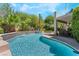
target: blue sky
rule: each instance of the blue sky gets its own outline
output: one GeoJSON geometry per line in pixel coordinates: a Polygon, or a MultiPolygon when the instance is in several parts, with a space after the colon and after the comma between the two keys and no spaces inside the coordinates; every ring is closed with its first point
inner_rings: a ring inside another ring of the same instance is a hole
{"type": "Polygon", "coordinates": [[[57,17],[60,16],[64,15],[65,14],[71,10],[72,9],[78,6],[79,6],[79,3],[15,3],[17,4],[13,3],[12,2],[11,6],[15,11],[24,12],[29,14],[33,14],[38,15],[40,13],[42,16],[44,18],[49,15],[53,15],[53,12],[56,11],[57,13],[57,17]]]}

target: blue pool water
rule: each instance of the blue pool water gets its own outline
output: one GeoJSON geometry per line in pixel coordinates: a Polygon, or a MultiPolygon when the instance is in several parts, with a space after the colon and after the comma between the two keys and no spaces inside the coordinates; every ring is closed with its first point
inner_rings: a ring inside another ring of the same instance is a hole
{"type": "Polygon", "coordinates": [[[8,41],[9,43],[9,47],[13,56],[55,56],[53,55],[58,56],[74,56],[79,55],[78,53],[74,52],[75,50],[71,48],[70,47],[63,44],[57,41],[48,39],[49,38],[42,37],[42,34],[36,33],[38,34],[34,33],[32,34],[24,34],[13,38],[8,41]]]}

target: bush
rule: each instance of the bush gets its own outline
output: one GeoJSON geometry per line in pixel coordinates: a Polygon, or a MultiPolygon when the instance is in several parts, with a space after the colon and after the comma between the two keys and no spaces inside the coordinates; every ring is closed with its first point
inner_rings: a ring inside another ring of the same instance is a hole
{"type": "Polygon", "coordinates": [[[79,42],[79,7],[78,7],[73,10],[73,11],[71,23],[71,27],[72,31],[71,32],[74,38],[79,42]]]}
{"type": "Polygon", "coordinates": [[[53,26],[54,22],[54,17],[51,15],[50,15],[46,17],[44,23],[45,21],[45,27],[44,25],[45,30],[50,31],[54,31],[54,24],[53,26]]]}
{"type": "Polygon", "coordinates": [[[50,25],[50,26],[45,25],[44,27],[46,31],[54,31],[54,27],[50,25]]]}
{"type": "Polygon", "coordinates": [[[3,29],[1,27],[0,30],[0,34],[4,33],[3,29]]]}

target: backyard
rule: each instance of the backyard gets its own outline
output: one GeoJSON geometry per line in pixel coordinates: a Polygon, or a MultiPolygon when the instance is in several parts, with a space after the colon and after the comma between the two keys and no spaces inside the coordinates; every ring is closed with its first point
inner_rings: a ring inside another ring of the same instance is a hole
{"type": "Polygon", "coordinates": [[[27,4],[29,6],[26,6],[26,4],[23,6],[23,10],[22,8],[20,12],[19,9],[20,11],[19,6],[24,4],[19,4],[17,3],[15,7],[15,4],[4,3],[0,3],[0,39],[2,43],[4,40],[4,44],[6,45],[0,46],[1,51],[0,49],[0,53],[1,52],[6,49],[11,51],[11,53],[9,52],[11,55],[40,55],[40,56],[42,55],[47,56],[45,55],[50,55],[67,56],[79,55],[79,47],[78,49],[79,41],[79,8],[78,3],[76,4],[69,4],[63,3],[64,7],[64,12],[60,11],[62,9],[60,8],[56,10],[58,11],[52,11],[54,12],[50,11],[54,9],[50,7],[52,9],[48,9],[47,6],[49,7],[49,6],[53,4],[43,4],[44,6],[43,8],[41,5],[38,7],[39,4],[33,4],[33,6],[32,7],[28,7],[32,5],[31,4],[27,4]],[[69,45],[71,45],[69,47],[62,43],[62,45],[60,41],[67,43],[69,45]],[[62,52],[65,50],[63,49],[69,49],[65,52],[62,52]],[[48,38],[41,37],[44,35],[48,38]],[[70,9],[69,7],[70,6],[72,6],[73,8],[70,9]],[[55,42],[55,39],[60,40],[55,42]],[[72,5],[76,5],[74,8],[72,5]],[[31,9],[31,8],[36,8],[36,11],[35,9],[31,9]],[[59,11],[62,12],[62,13],[57,12],[59,11]],[[50,48],[50,53],[49,50],[49,46],[50,48]],[[76,50],[76,52],[72,52],[74,51],[76,50]],[[48,35],[50,38],[47,37],[48,35]],[[40,51],[37,53],[35,52],[40,51]],[[37,7],[34,6],[37,5],[37,7]],[[69,9],[69,10],[67,9],[68,7],[69,9]],[[53,38],[52,39],[52,40],[49,39],[53,38]],[[65,6],[68,5],[69,5],[69,6],[65,6]],[[53,13],[56,12],[55,14],[53,13]],[[57,49],[60,48],[62,49],[57,49]],[[30,12],[30,8],[31,10],[30,12]],[[57,44],[57,48],[56,46],[57,44]],[[33,48],[33,52],[32,50],[33,48]],[[26,9],[27,8],[29,9],[26,9]],[[38,48],[40,49],[37,49],[38,48]]]}

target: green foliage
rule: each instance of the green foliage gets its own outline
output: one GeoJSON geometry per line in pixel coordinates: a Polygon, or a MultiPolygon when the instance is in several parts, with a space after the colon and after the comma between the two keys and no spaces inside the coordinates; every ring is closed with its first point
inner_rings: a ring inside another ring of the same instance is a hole
{"type": "Polygon", "coordinates": [[[9,6],[11,5],[7,3],[5,4],[1,4],[0,7],[0,12],[2,12],[2,15],[0,15],[1,16],[0,19],[0,23],[1,31],[3,29],[5,34],[5,32],[8,32],[21,31],[25,31],[29,30],[33,28],[35,30],[39,29],[40,31],[44,31],[44,26],[46,30],[51,30],[52,29],[53,31],[53,17],[52,16],[48,16],[45,20],[45,22],[43,19],[40,13],[39,16],[35,15],[30,15],[26,13],[20,12],[14,12],[14,10],[9,6]]]}
{"type": "Polygon", "coordinates": [[[10,13],[11,9],[9,4],[7,3],[3,3],[1,4],[0,5],[0,11],[1,15],[0,16],[5,16],[5,17],[10,13]]]}
{"type": "Polygon", "coordinates": [[[19,27],[19,30],[24,31],[29,30],[28,27],[29,29],[31,20],[30,17],[31,19],[30,15],[29,15],[25,13],[19,13],[21,12],[15,14],[16,16],[16,22],[17,20],[16,24],[16,28],[19,27]]]}
{"type": "Polygon", "coordinates": [[[3,22],[3,19],[4,18],[0,17],[0,27],[3,22]]]}
{"type": "Polygon", "coordinates": [[[51,16],[47,16],[45,20],[45,23],[50,24],[54,23],[54,19],[53,16],[49,15],[51,16]]]}
{"type": "Polygon", "coordinates": [[[37,16],[35,15],[31,15],[31,27],[34,27],[32,28],[37,29],[39,25],[39,20],[37,16]]]}
{"type": "Polygon", "coordinates": [[[57,26],[59,31],[60,30],[63,28],[63,24],[65,23],[57,22],[58,26],[57,26]]]}
{"type": "Polygon", "coordinates": [[[78,7],[73,10],[73,11],[71,23],[71,27],[72,31],[71,32],[74,38],[76,38],[76,39],[79,43],[79,7],[78,7]]]}
{"type": "Polygon", "coordinates": [[[0,26],[0,34],[4,33],[4,31],[0,26]]]}
{"type": "Polygon", "coordinates": [[[47,16],[45,20],[45,29],[48,30],[52,30],[53,32],[54,28],[54,25],[53,27],[54,20],[53,16],[49,15],[51,16],[47,16]]]}

